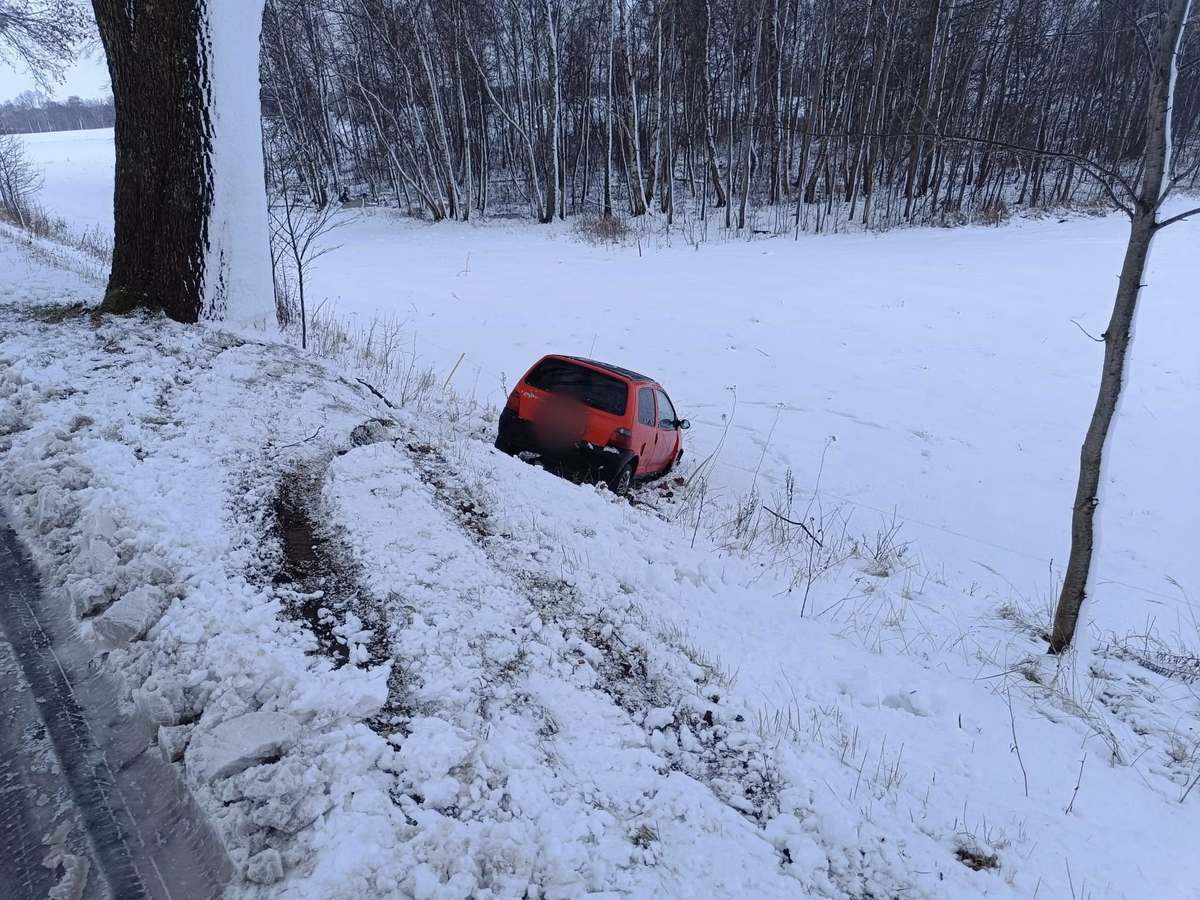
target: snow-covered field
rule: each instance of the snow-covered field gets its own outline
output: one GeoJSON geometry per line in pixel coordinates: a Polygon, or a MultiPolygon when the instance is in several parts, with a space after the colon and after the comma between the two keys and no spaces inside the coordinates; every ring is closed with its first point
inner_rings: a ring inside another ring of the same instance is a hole
{"type": "MultiPolygon", "coordinates": [[[[337,897],[636,896],[1187,897],[1199,882],[1200,710],[1194,683],[1147,668],[1129,648],[1100,642],[1091,673],[1053,666],[1036,634],[1064,544],[1074,459],[1091,400],[1099,350],[1069,320],[1101,332],[1122,240],[1118,219],[1025,222],[1003,228],[703,244],[644,236],[641,248],[583,245],[565,228],[408,224],[376,210],[339,231],[313,291],[345,318],[403,321],[405,340],[440,376],[435,387],[401,410],[382,406],[349,375],[258,335],[39,311],[28,305],[96,296],[97,289],[0,236],[0,496],[97,643],[125,674],[143,713],[162,718],[164,753],[182,757],[190,782],[230,848],[244,896],[337,897]],[[470,397],[493,403],[535,357],[546,350],[586,353],[658,374],[690,419],[693,463],[723,442],[703,512],[694,493],[671,483],[645,491],[635,506],[555,478],[489,448],[490,421],[470,397]],[[754,475],[764,500],[825,519],[827,554],[762,514],[736,514],[754,475]],[[288,570],[287,535],[300,508],[337,577],[288,570]],[[895,514],[910,550],[879,536],[895,514]],[[439,385],[464,351],[451,398],[439,385]]],[[[1184,225],[1157,245],[1104,515],[1100,625],[1122,633],[1154,617],[1164,637],[1200,642],[1181,591],[1198,597],[1193,549],[1200,364],[1184,343],[1196,326],[1194,226],[1184,225]]],[[[69,216],[56,178],[47,167],[45,204],[69,216]]],[[[48,157],[72,154],[70,136],[39,144],[48,157]]]]}
{"type": "MultiPolygon", "coordinates": [[[[370,210],[331,236],[340,248],[319,262],[310,291],[315,305],[364,329],[379,321],[403,325],[403,341],[444,379],[464,352],[452,382],[460,392],[494,403],[543,352],[567,352],[603,359],[657,376],[695,425],[687,440],[693,459],[708,455],[731,422],[712,481],[731,498],[756,483],[768,496],[791,469],[802,493],[819,483],[825,499],[853,510],[856,528],[868,532],[894,517],[929,567],[952,573],[957,582],[1044,600],[1054,592],[1066,554],[1078,450],[1094,400],[1102,349],[1079,329],[1099,335],[1106,326],[1127,229],[1122,218],[1021,221],[1005,227],[711,242],[695,250],[684,234],[647,234],[634,246],[595,246],[580,242],[569,229],[506,224],[421,224],[370,210]]],[[[1114,632],[1189,626],[1183,595],[1200,598],[1194,541],[1200,530],[1200,503],[1194,502],[1200,469],[1200,358],[1190,341],[1200,324],[1197,220],[1166,230],[1156,242],[1140,315],[1128,388],[1111,453],[1094,598],[1098,625],[1114,632]]],[[[111,189],[111,131],[30,136],[30,151],[45,169],[45,204],[86,225],[106,220],[111,189]]]]}
{"type": "Polygon", "coordinates": [[[100,226],[112,228],[114,150],[112,128],[59,133],[53,132],[23,135],[29,157],[42,172],[43,188],[39,198],[52,213],[81,228],[100,226]]]}

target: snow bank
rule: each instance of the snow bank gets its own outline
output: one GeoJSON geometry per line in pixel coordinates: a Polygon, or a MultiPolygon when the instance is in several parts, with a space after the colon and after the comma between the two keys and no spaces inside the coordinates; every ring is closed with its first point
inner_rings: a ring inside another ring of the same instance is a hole
{"type": "Polygon", "coordinates": [[[129,699],[158,724],[163,755],[188,763],[189,781],[223,838],[240,873],[260,880],[312,864],[313,848],[301,834],[345,798],[384,791],[372,763],[388,746],[362,723],[377,707],[389,667],[341,667],[312,654],[313,638],[286,615],[260,559],[270,495],[305,438],[322,428],[344,434],[365,418],[361,395],[309,364],[293,367],[290,350],[226,334],[151,322],[93,320],[87,311],[29,305],[49,299],[57,282],[63,299],[99,294],[68,275],[43,268],[7,241],[1,246],[4,302],[0,318],[0,495],[51,584],[79,617],[83,637],[126,686],[129,699]],[[33,272],[32,288],[18,280],[33,272]]]}

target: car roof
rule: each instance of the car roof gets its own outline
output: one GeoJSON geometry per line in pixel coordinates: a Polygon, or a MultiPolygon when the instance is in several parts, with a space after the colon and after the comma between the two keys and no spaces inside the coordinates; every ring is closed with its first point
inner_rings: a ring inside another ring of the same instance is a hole
{"type": "Polygon", "coordinates": [[[562,356],[561,358],[581,363],[610,372],[632,381],[657,383],[654,379],[625,368],[610,364],[586,358],[573,356],[562,356]]]}

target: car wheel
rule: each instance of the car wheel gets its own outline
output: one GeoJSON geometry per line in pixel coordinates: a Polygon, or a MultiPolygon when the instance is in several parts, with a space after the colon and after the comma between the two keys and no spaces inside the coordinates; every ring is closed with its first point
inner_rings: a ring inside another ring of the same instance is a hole
{"type": "Polygon", "coordinates": [[[611,491],[618,496],[623,496],[627,495],[632,485],[633,479],[633,467],[631,463],[626,463],[612,476],[608,479],[607,483],[611,491]]]}

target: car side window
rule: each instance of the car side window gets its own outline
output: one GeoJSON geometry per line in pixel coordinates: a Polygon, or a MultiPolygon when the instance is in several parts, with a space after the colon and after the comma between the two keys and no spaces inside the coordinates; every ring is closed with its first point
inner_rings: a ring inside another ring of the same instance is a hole
{"type": "Polygon", "coordinates": [[[638,392],[638,402],[637,411],[639,424],[654,427],[656,423],[655,410],[654,391],[650,388],[640,388],[638,392]]]}
{"type": "Polygon", "coordinates": [[[654,392],[656,393],[658,402],[659,418],[659,428],[676,428],[677,416],[674,408],[670,400],[663,391],[659,390],[654,392]]]}

